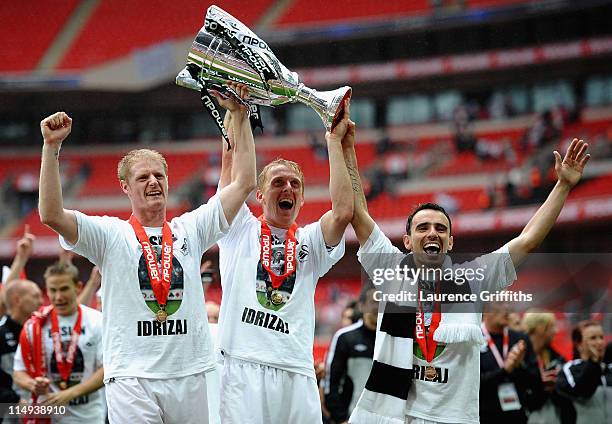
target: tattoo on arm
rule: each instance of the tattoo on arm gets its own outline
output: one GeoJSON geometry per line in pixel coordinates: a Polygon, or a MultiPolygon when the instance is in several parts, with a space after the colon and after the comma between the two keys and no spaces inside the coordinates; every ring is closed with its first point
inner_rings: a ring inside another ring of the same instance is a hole
{"type": "Polygon", "coordinates": [[[346,164],[347,168],[351,181],[352,188],[356,196],[356,203],[367,211],[367,204],[360,177],[355,158],[350,156],[346,158],[346,164]]]}
{"type": "Polygon", "coordinates": [[[348,165],[347,167],[349,175],[351,180],[352,188],[355,193],[360,193],[358,192],[362,191],[360,178],[358,172],[353,165],[348,165]]]}

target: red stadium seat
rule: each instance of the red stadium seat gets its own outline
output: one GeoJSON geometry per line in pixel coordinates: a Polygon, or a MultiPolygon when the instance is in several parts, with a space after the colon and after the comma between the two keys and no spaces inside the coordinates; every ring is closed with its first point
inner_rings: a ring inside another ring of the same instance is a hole
{"type": "MultiPolygon", "coordinates": [[[[130,1],[106,0],[101,2],[59,65],[59,69],[77,69],[86,68],[127,55],[138,49],[142,49],[167,40],[189,37],[194,37],[203,23],[208,3],[200,3],[189,0],[166,1],[162,0],[136,0],[130,1]]],[[[246,8],[241,0],[221,0],[214,3],[248,25],[254,24],[272,2],[271,0],[255,0],[250,2],[246,8]]]]}
{"type": "Polygon", "coordinates": [[[363,1],[337,1],[333,2],[322,0],[297,0],[291,4],[276,22],[276,27],[303,26],[318,24],[335,24],[361,20],[372,20],[421,14],[427,13],[431,9],[429,0],[406,0],[382,2],[363,1]]]}
{"type": "Polygon", "coordinates": [[[26,9],[23,3],[12,1],[3,1],[0,10],[0,21],[2,25],[0,32],[0,43],[3,47],[2,58],[0,62],[0,71],[30,71],[34,69],[79,2],[78,0],[48,0],[31,3],[26,9]]]}

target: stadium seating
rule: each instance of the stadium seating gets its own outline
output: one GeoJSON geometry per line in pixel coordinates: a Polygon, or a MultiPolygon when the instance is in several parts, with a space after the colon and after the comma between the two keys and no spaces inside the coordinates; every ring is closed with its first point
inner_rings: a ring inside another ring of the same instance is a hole
{"type": "Polygon", "coordinates": [[[0,62],[0,72],[23,71],[30,71],[34,69],[79,2],[78,0],[49,0],[31,3],[27,9],[22,2],[4,1],[0,10],[0,21],[2,25],[0,32],[0,43],[3,47],[2,58],[0,62]]]}
{"type": "MultiPolygon", "coordinates": [[[[55,237],[56,233],[40,222],[38,210],[34,210],[26,216],[16,228],[12,231],[11,236],[16,238],[21,236],[23,234],[25,225],[30,225],[30,232],[35,235],[44,237],[47,236],[55,237]]],[[[121,219],[127,220],[130,216],[131,212],[128,201],[126,199],[126,208],[121,210],[114,210],[111,212],[104,210],[85,209],[80,212],[82,212],[92,216],[105,216],[103,215],[115,216],[121,219]]],[[[169,208],[167,212],[169,217],[174,217],[179,215],[186,211],[186,207],[169,208]]]]}
{"type": "MultiPolygon", "coordinates": [[[[275,26],[280,29],[332,25],[343,25],[355,23],[368,22],[385,19],[427,15],[433,12],[434,8],[429,0],[405,0],[381,2],[362,0],[350,2],[346,0],[333,2],[322,0],[295,0],[276,21],[275,26]]],[[[521,3],[528,3],[530,0],[467,0],[465,6],[469,9],[479,9],[511,5],[521,3]]],[[[458,10],[458,8],[449,3],[450,10],[458,10]]]]}
{"type": "MultiPolygon", "coordinates": [[[[165,1],[161,0],[135,0],[131,1],[111,0],[103,0],[99,5],[59,65],[59,69],[78,69],[90,67],[129,54],[136,49],[140,49],[169,40],[195,36],[199,28],[203,25],[207,4],[190,0],[165,1]]],[[[253,25],[272,2],[271,0],[251,0],[246,8],[241,0],[221,0],[214,3],[220,7],[231,11],[233,15],[248,25],[253,25]]]]}
{"type": "MultiPolygon", "coordinates": [[[[84,197],[102,195],[122,195],[117,178],[117,165],[122,156],[115,154],[109,155],[94,155],[82,157],[81,161],[88,163],[91,168],[91,175],[79,192],[79,196],[84,197]]],[[[197,169],[205,163],[206,155],[204,152],[162,152],[165,156],[168,164],[170,176],[169,181],[171,188],[180,186],[187,179],[196,176],[197,169]]]]}
{"type": "Polygon", "coordinates": [[[467,7],[471,9],[496,7],[524,3],[529,3],[531,0],[468,0],[465,2],[467,7]]]}
{"type": "Polygon", "coordinates": [[[300,26],[311,26],[315,24],[337,24],[358,21],[373,20],[392,17],[398,17],[429,12],[431,6],[429,0],[406,0],[386,2],[359,1],[355,2],[341,1],[332,2],[323,0],[296,0],[287,9],[278,19],[276,23],[277,27],[300,26]]]}

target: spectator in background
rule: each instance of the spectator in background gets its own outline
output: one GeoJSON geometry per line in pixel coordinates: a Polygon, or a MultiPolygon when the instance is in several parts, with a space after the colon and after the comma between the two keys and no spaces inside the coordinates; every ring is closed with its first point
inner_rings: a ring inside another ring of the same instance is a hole
{"type": "Polygon", "coordinates": [[[361,318],[361,315],[357,308],[358,304],[358,300],[351,300],[346,306],[342,313],[341,323],[341,327],[345,327],[355,323],[361,318]]]}
{"type": "Polygon", "coordinates": [[[365,172],[366,177],[370,183],[369,190],[366,194],[366,198],[368,201],[373,200],[381,194],[386,191],[387,181],[388,176],[384,168],[384,163],[383,165],[382,159],[378,158],[374,162],[365,172]]]}
{"type": "Polygon", "coordinates": [[[527,411],[540,407],[543,401],[543,387],[538,367],[537,359],[530,341],[526,334],[508,329],[508,313],[507,305],[500,303],[491,303],[489,312],[483,314],[482,330],[487,342],[487,347],[480,351],[480,419],[482,424],[492,423],[497,424],[515,424],[527,422],[527,411]]]}
{"type": "Polygon", "coordinates": [[[461,125],[457,127],[454,140],[457,152],[474,152],[476,144],[476,138],[471,130],[466,126],[461,125]]]}
{"type": "Polygon", "coordinates": [[[578,354],[578,358],[565,364],[557,379],[556,390],[562,396],[570,400],[575,410],[575,417],[567,414],[563,417],[563,423],[590,424],[610,422],[612,415],[612,366],[603,362],[605,346],[603,329],[601,323],[589,320],[580,322],[572,331],[572,340],[578,354]]]}
{"type": "MultiPolygon", "coordinates": [[[[31,314],[42,305],[42,294],[38,285],[31,281],[18,279],[7,282],[4,294],[7,310],[7,314],[0,319],[0,404],[19,402],[20,397],[13,388],[13,362],[19,339],[22,327],[26,320],[30,318],[31,314]]],[[[2,407],[0,414],[0,424],[2,421],[2,416],[5,412],[2,407]]]]}
{"type": "Polygon", "coordinates": [[[381,138],[377,141],[376,146],[376,152],[378,156],[383,155],[391,150],[392,146],[392,142],[391,139],[388,134],[384,129],[381,135],[381,138]]]}
{"type": "Polygon", "coordinates": [[[512,330],[519,332],[523,332],[524,331],[524,327],[522,326],[520,313],[515,312],[509,312],[508,315],[508,327],[512,330]]]}
{"type": "Polygon", "coordinates": [[[77,299],[78,303],[81,304],[97,308],[98,304],[96,295],[99,290],[101,286],[101,281],[102,277],[98,267],[94,266],[91,271],[90,276],[88,280],[85,284],[82,289],[79,293],[77,299]],[[97,301],[92,305],[94,299],[97,301]]]}
{"type": "Polygon", "coordinates": [[[529,150],[536,149],[556,139],[560,136],[563,126],[563,121],[558,121],[551,111],[547,111],[538,115],[533,125],[528,129],[523,138],[523,146],[524,150],[529,150]]]}
{"type": "Polygon", "coordinates": [[[378,311],[378,304],[373,297],[375,289],[372,285],[365,285],[361,292],[358,305],[362,313],[363,318],[353,324],[338,330],[333,338],[327,355],[326,368],[326,374],[324,382],[325,405],[330,415],[332,423],[346,423],[364,388],[372,366],[378,311]]]}
{"type": "Polygon", "coordinates": [[[11,264],[9,273],[6,279],[6,282],[23,277],[24,275],[25,267],[31,256],[33,251],[34,242],[36,238],[30,231],[30,227],[27,223],[24,227],[24,232],[22,238],[17,241],[16,246],[15,256],[11,264]]]}
{"type": "Polygon", "coordinates": [[[328,160],[328,153],[326,145],[318,136],[315,132],[310,132],[308,138],[309,136],[309,144],[317,161],[323,162],[328,160]]]}
{"type": "Polygon", "coordinates": [[[32,393],[32,398],[35,404],[38,397],[44,397],[45,404],[51,406],[66,405],[66,414],[56,421],[62,423],[77,422],[104,423],[105,414],[99,389],[103,386],[102,349],[102,313],[77,303],[77,292],[83,284],[79,281],[77,268],[73,265],[62,262],[57,262],[46,269],[44,276],[47,292],[52,305],[43,309],[24,325],[15,356],[13,379],[19,387],[32,393]],[[43,348],[37,348],[37,344],[43,348]]]}
{"type": "Polygon", "coordinates": [[[523,318],[522,324],[529,337],[536,355],[544,390],[545,401],[541,408],[533,411],[529,416],[528,422],[531,424],[547,424],[560,423],[562,413],[565,409],[563,407],[563,403],[559,397],[555,392],[555,385],[558,374],[565,362],[564,358],[556,351],[551,347],[551,343],[556,333],[555,318],[554,314],[549,312],[542,312],[528,311],[523,318]]]}

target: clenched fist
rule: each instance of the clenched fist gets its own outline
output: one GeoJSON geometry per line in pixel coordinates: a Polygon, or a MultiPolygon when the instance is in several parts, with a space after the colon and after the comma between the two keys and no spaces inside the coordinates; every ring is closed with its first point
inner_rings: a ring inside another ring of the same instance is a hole
{"type": "Polygon", "coordinates": [[[64,112],[58,112],[44,119],[40,122],[41,131],[45,144],[53,146],[62,144],[62,141],[71,133],[72,119],[64,112]]]}

